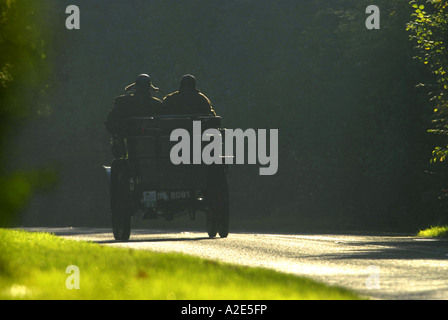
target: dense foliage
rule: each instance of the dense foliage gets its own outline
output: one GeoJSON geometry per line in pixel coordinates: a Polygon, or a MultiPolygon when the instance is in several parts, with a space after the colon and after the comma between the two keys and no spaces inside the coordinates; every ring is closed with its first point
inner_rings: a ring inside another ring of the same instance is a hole
{"type": "MultiPolygon", "coordinates": [[[[421,84],[429,87],[429,99],[434,108],[434,118],[433,122],[434,126],[429,132],[444,135],[448,135],[448,120],[447,116],[448,108],[448,57],[447,53],[448,25],[448,2],[443,0],[417,1],[412,0],[410,3],[415,10],[413,14],[413,19],[408,25],[407,29],[409,30],[418,50],[416,58],[424,64],[429,69],[433,76],[427,83],[421,84]]],[[[436,147],[433,153],[433,162],[446,160],[448,152],[446,145],[436,147]]]]}
{"type": "Polygon", "coordinates": [[[28,201],[31,194],[35,191],[47,190],[54,184],[57,178],[54,169],[47,167],[30,167],[25,169],[10,171],[10,163],[15,160],[8,151],[13,138],[18,134],[25,123],[38,114],[44,114],[48,112],[47,96],[48,92],[48,79],[51,71],[45,51],[49,39],[47,35],[49,25],[44,22],[42,14],[47,8],[45,4],[39,4],[31,0],[0,0],[0,140],[0,225],[8,224],[14,216],[28,201]]]}

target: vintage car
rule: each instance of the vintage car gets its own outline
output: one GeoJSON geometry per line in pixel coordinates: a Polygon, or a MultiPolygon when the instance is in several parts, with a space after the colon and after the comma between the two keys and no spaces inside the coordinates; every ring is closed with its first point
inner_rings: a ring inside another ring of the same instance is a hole
{"type": "MultiPolygon", "coordinates": [[[[210,238],[217,236],[227,237],[229,232],[229,206],[227,178],[227,172],[225,164],[193,164],[193,161],[188,164],[174,164],[170,157],[171,150],[177,142],[170,139],[173,130],[181,128],[193,135],[193,124],[200,122],[202,132],[210,128],[221,130],[221,118],[208,115],[170,115],[166,116],[129,118],[123,135],[115,138],[115,157],[110,166],[105,167],[109,179],[112,226],[114,238],[120,241],[128,241],[131,234],[131,219],[137,213],[141,214],[143,219],[162,218],[169,220],[188,213],[193,220],[197,212],[206,214],[206,230],[210,238]],[[121,152],[116,151],[121,146],[121,152]]],[[[189,156],[193,157],[192,149],[189,156]]]]}

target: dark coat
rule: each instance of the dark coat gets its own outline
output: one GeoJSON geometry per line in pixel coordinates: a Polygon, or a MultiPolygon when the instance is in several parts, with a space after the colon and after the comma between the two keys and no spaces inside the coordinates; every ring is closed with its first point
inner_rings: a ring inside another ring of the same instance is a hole
{"type": "Polygon", "coordinates": [[[105,122],[107,130],[112,134],[119,134],[125,127],[126,119],[134,117],[148,117],[161,114],[163,113],[162,105],[162,101],[148,93],[136,93],[129,95],[124,95],[116,97],[114,101],[114,106],[108,115],[105,122]]]}
{"type": "Polygon", "coordinates": [[[170,94],[166,96],[163,100],[164,109],[165,113],[174,114],[208,114],[216,116],[216,114],[209,99],[203,94],[198,90],[180,90],[170,94]]]}

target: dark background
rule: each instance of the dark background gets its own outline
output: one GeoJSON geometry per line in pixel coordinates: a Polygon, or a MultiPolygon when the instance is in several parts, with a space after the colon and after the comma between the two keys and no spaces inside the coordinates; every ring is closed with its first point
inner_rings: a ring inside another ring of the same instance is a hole
{"type": "Polygon", "coordinates": [[[415,86],[429,78],[427,70],[413,59],[415,52],[406,29],[412,11],[407,1],[381,0],[293,1],[241,0],[222,1],[190,0],[186,1],[158,0],[151,1],[123,0],[67,1],[39,0],[34,16],[45,31],[35,37],[45,39],[46,94],[30,97],[31,115],[20,123],[8,146],[6,160],[8,170],[45,168],[59,177],[53,185],[34,195],[13,223],[28,226],[109,226],[109,202],[106,176],[102,166],[111,162],[109,138],[103,122],[116,96],[141,73],[149,73],[155,85],[163,90],[159,98],[177,89],[181,75],[190,73],[196,76],[199,89],[209,97],[227,128],[279,129],[279,169],[275,176],[258,176],[258,165],[232,165],[230,176],[231,204],[231,227],[294,231],[339,230],[413,231],[447,218],[445,213],[422,201],[421,194],[438,186],[427,173],[431,151],[437,141],[426,133],[432,112],[425,90],[415,86]],[[381,10],[381,30],[369,30],[365,28],[366,6],[377,4],[381,10]],[[65,7],[76,4],[81,12],[81,30],[66,30],[65,7]]]}

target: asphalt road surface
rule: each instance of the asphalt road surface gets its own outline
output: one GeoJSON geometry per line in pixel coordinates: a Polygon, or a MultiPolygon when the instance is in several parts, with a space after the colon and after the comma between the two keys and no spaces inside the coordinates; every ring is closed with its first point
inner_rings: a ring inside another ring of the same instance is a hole
{"type": "Polygon", "coordinates": [[[310,234],[277,234],[231,233],[228,238],[209,239],[206,233],[196,232],[173,232],[137,229],[132,231],[130,242],[115,242],[110,229],[74,228],[36,228],[31,230],[52,232],[57,235],[80,240],[86,240],[110,246],[165,252],[179,252],[230,263],[254,267],[262,267],[309,277],[333,285],[342,286],[356,291],[363,295],[376,299],[404,300],[413,299],[423,300],[434,299],[448,300],[448,240],[422,239],[410,236],[394,236],[310,234]]]}

